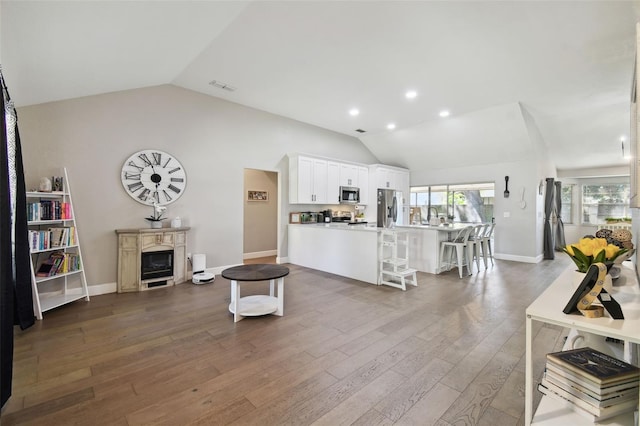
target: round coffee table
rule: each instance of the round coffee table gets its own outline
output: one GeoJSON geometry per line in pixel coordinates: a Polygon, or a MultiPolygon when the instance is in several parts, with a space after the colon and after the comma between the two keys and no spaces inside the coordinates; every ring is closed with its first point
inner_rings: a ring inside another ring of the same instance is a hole
{"type": "Polygon", "coordinates": [[[284,276],[289,275],[289,269],[283,266],[274,264],[247,264],[226,269],[220,274],[225,278],[231,280],[231,302],[229,306],[230,312],[234,314],[234,322],[238,322],[246,316],[257,316],[269,314],[283,316],[284,310],[284,276]],[[266,281],[270,281],[270,291],[269,295],[255,295],[243,297],[240,296],[240,282],[245,281],[266,281]],[[277,296],[275,292],[275,282],[276,278],[278,281],[277,296]]]}

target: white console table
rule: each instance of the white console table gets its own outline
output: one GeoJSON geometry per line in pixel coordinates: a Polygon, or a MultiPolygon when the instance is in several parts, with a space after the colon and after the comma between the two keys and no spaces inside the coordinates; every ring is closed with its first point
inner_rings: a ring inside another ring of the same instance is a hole
{"type": "MultiPolygon", "coordinates": [[[[526,362],[525,395],[525,425],[548,426],[585,425],[594,424],[586,418],[548,397],[543,397],[534,416],[533,409],[533,392],[537,391],[534,387],[534,375],[532,363],[532,321],[538,321],[571,329],[586,334],[610,337],[624,341],[622,357],[626,362],[634,362],[634,346],[640,343],[640,289],[634,266],[629,262],[623,262],[621,277],[615,282],[613,295],[622,308],[625,320],[615,320],[606,315],[601,318],[587,318],[578,314],[567,315],[562,312],[569,299],[575,290],[571,277],[574,268],[567,268],[526,310],[526,362]]],[[[633,413],[626,413],[607,420],[604,424],[610,425],[631,426],[635,424],[633,413]]],[[[602,349],[590,344],[595,349],[602,349]]],[[[540,374],[541,370],[534,373],[540,374]]]]}

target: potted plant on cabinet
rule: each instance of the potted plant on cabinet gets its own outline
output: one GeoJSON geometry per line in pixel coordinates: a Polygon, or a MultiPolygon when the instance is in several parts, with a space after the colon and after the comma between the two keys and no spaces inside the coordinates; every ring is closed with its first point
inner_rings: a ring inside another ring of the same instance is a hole
{"type": "Polygon", "coordinates": [[[165,218],[163,216],[166,210],[166,206],[161,206],[155,202],[153,205],[154,211],[153,209],[153,214],[145,218],[145,219],[149,221],[152,229],[158,229],[162,228],[162,222],[165,218]]]}

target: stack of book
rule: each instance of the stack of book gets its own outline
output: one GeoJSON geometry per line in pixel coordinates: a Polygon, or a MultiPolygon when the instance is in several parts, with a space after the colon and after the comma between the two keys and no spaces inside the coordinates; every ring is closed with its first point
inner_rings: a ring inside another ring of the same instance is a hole
{"type": "Polygon", "coordinates": [[[61,251],[57,251],[50,254],[49,258],[44,261],[38,268],[35,275],[38,277],[48,277],[71,272],[79,270],[81,267],[79,254],[73,253],[66,253],[61,251]]]}
{"type": "Polygon", "coordinates": [[[593,349],[589,347],[547,354],[546,368],[542,382],[537,386],[540,392],[569,406],[575,411],[595,422],[636,410],[638,404],[640,371],[637,367],[593,349]]]}

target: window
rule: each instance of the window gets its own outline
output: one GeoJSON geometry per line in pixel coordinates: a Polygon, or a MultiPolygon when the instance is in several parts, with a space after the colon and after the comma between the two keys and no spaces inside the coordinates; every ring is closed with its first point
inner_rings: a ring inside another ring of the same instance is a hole
{"type": "Polygon", "coordinates": [[[428,217],[436,217],[452,222],[491,222],[493,218],[493,207],[495,192],[495,183],[479,183],[475,184],[439,185],[411,188],[410,208],[410,224],[428,224],[428,217]]]}
{"type": "Polygon", "coordinates": [[[569,224],[573,223],[573,190],[575,185],[570,184],[568,185],[563,185],[561,188],[561,219],[564,224],[569,224]]]}
{"type": "Polygon", "coordinates": [[[606,223],[606,218],[617,218],[621,219],[631,216],[629,207],[630,197],[630,184],[592,184],[592,185],[582,185],[582,222],[585,224],[592,224],[594,225],[606,223]]]}

